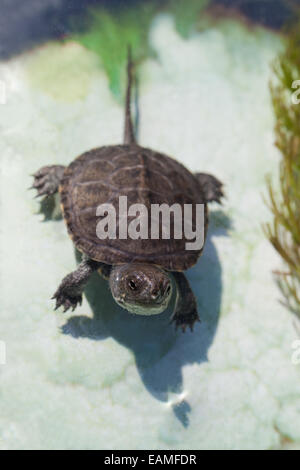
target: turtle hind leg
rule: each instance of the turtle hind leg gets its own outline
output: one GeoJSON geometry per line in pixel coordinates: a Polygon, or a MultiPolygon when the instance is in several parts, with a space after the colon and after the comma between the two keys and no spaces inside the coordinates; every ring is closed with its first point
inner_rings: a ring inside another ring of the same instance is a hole
{"type": "Polygon", "coordinates": [[[188,281],[184,274],[181,272],[172,272],[174,278],[176,283],[177,291],[177,295],[174,313],[171,318],[171,322],[174,322],[176,329],[180,327],[184,333],[186,329],[189,326],[192,332],[195,321],[200,321],[197,311],[197,305],[196,300],[188,281]]]}
{"type": "Polygon", "coordinates": [[[34,178],[34,182],[31,188],[37,189],[37,197],[44,196],[49,197],[47,196],[53,195],[58,191],[59,185],[62,179],[65,167],[61,165],[52,165],[43,167],[36,172],[33,176],[34,178]]]}
{"type": "Polygon", "coordinates": [[[210,174],[202,173],[196,173],[195,175],[199,182],[200,183],[205,195],[206,202],[213,202],[213,201],[218,203],[221,204],[221,198],[224,197],[224,193],[222,187],[223,187],[223,183],[218,180],[217,178],[210,174]]]}

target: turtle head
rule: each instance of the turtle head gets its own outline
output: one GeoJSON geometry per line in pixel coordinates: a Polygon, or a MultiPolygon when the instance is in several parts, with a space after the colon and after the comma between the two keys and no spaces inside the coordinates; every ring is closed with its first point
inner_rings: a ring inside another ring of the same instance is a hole
{"type": "Polygon", "coordinates": [[[172,292],[172,285],[169,275],[163,270],[159,266],[133,263],[115,266],[111,272],[109,281],[112,294],[116,302],[121,306],[132,313],[143,315],[152,315],[160,313],[167,308],[172,292]]]}

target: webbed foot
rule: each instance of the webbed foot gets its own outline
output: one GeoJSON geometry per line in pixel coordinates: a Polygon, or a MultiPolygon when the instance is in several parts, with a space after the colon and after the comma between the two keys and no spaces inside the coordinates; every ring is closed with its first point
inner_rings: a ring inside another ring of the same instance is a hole
{"type": "Polygon", "coordinates": [[[58,190],[59,185],[62,179],[65,167],[60,165],[52,165],[43,167],[34,174],[32,175],[34,178],[34,183],[30,189],[37,189],[37,196],[35,197],[45,196],[47,197],[56,193],[58,190]]]}
{"type": "Polygon", "coordinates": [[[62,306],[64,307],[64,313],[70,308],[74,311],[78,304],[82,304],[82,294],[85,287],[92,273],[101,267],[102,264],[92,260],[84,256],[82,262],[78,265],[77,269],[66,276],[63,279],[57,290],[51,299],[56,299],[56,303],[55,310],[62,306]]]}
{"type": "Polygon", "coordinates": [[[224,197],[223,187],[223,183],[217,179],[217,178],[210,174],[202,173],[196,173],[196,175],[195,175],[200,183],[205,195],[206,202],[216,202],[220,204],[222,203],[221,201],[222,197],[224,197]]]}
{"type": "Polygon", "coordinates": [[[189,312],[187,312],[175,311],[171,319],[171,322],[175,324],[175,329],[181,328],[182,332],[185,332],[188,327],[189,327],[191,331],[193,331],[194,325],[196,322],[200,322],[200,319],[196,309],[194,309],[189,312]]]}
{"type": "Polygon", "coordinates": [[[73,312],[79,303],[80,306],[82,303],[82,295],[74,297],[72,296],[68,296],[67,294],[59,292],[56,292],[52,299],[56,298],[56,303],[55,310],[56,310],[61,306],[65,307],[64,308],[64,314],[67,310],[68,311],[71,307],[73,312]]]}
{"type": "Polygon", "coordinates": [[[194,295],[190,287],[188,280],[182,272],[172,272],[176,283],[177,289],[177,295],[175,307],[175,310],[171,318],[171,322],[174,322],[177,330],[178,326],[184,333],[188,326],[192,332],[195,322],[200,321],[199,316],[197,312],[197,303],[194,295]]]}

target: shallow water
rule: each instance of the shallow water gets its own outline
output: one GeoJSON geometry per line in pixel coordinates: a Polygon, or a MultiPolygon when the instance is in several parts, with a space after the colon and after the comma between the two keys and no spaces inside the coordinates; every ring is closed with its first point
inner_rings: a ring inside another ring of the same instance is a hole
{"type": "Polygon", "coordinates": [[[151,43],[157,54],[157,60],[147,60],[140,68],[139,108],[139,143],[172,155],[193,171],[212,172],[225,183],[227,197],[223,207],[212,206],[209,235],[203,257],[187,274],[197,298],[202,323],[197,325],[194,333],[181,334],[168,325],[170,311],[154,318],[137,318],[120,309],[112,300],[105,282],[95,275],[89,285],[82,306],[73,313],[54,312],[51,297],[61,279],[76,266],[76,256],[63,222],[50,205],[39,215],[40,205],[26,189],[31,183],[30,174],[43,165],[56,163],[67,164],[80,153],[96,146],[121,142],[124,111],[110,93],[107,80],[94,55],[75,43],[64,45],[50,44],[0,64],[0,74],[7,83],[7,103],[0,108],[1,142],[1,218],[1,311],[0,340],[7,342],[7,364],[0,367],[0,448],[136,449],[275,448],[289,445],[297,447],[300,440],[299,413],[299,368],[291,363],[292,343],[297,337],[290,314],[279,302],[280,294],[272,277],[272,270],[280,267],[280,261],[262,233],[261,224],[271,216],[262,201],[266,173],[277,174],[279,157],[273,145],[273,119],[268,84],[271,74],[270,63],[283,44],[278,36],[262,29],[249,30],[237,22],[225,21],[184,40],[176,33],[171,16],[161,15],[155,19],[151,29],[151,43]]]}

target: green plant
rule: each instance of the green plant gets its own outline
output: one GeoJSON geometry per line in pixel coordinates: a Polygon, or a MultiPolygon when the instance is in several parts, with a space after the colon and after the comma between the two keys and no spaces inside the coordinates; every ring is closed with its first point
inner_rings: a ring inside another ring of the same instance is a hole
{"type": "Polygon", "coordinates": [[[300,316],[300,104],[294,104],[291,97],[296,90],[291,87],[294,80],[300,79],[300,20],[288,33],[286,48],[279,56],[274,66],[276,82],[271,84],[272,101],[276,119],[275,131],[276,135],[276,145],[282,155],[279,172],[279,191],[275,190],[274,185],[268,177],[269,204],[274,216],[273,221],[265,226],[266,234],[274,247],[283,259],[286,267],[283,272],[277,272],[278,283],[284,295],[287,304],[293,312],[300,316]]]}
{"type": "Polygon", "coordinates": [[[109,79],[109,85],[112,92],[117,99],[121,98],[124,91],[122,86],[127,54],[127,45],[131,45],[134,52],[135,61],[140,61],[154,54],[149,43],[149,32],[151,23],[157,13],[165,11],[173,15],[176,28],[183,37],[187,38],[199,19],[199,15],[209,2],[209,0],[145,0],[138,3],[119,4],[117,8],[109,4],[90,10],[88,18],[86,31],[73,35],[72,40],[76,40],[84,46],[98,55],[109,79]]]}

